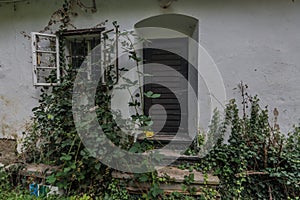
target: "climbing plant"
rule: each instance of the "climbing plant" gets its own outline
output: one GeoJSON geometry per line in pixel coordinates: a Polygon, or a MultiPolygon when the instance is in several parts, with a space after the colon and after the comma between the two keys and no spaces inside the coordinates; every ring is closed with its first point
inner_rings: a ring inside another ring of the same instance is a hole
{"type": "MultiPolygon", "coordinates": [[[[89,151],[85,148],[79,136],[75,127],[72,110],[72,100],[74,81],[79,72],[70,65],[67,64],[64,53],[65,41],[63,37],[60,37],[60,66],[63,72],[60,85],[53,87],[42,87],[38,106],[33,109],[33,124],[24,142],[24,148],[26,152],[26,162],[44,163],[59,166],[60,170],[48,177],[46,181],[50,184],[54,184],[65,190],[68,194],[84,192],[91,194],[99,194],[103,192],[104,188],[111,187],[108,183],[111,178],[110,174],[111,169],[92,156],[89,151]]],[[[113,113],[110,107],[115,74],[109,71],[113,68],[109,64],[106,68],[106,85],[98,85],[95,98],[95,111],[97,115],[97,119],[107,137],[116,145],[133,152],[142,151],[153,148],[151,144],[135,143],[134,139],[135,135],[124,134],[114,119],[114,114],[118,118],[117,113],[113,113]]],[[[115,33],[120,35],[120,41],[114,41],[111,43],[120,42],[125,53],[127,53],[129,59],[133,60],[136,66],[136,72],[138,75],[138,80],[134,81],[120,75],[124,82],[116,89],[124,89],[128,91],[130,98],[128,105],[136,112],[126,121],[132,124],[125,128],[130,129],[137,125],[141,130],[150,131],[151,119],[143,113],[141,106],[144,98],[156,98],[161,96],[150,91],[143,91],[140,85],[138,92],[133,93],[132,87],[141,84],[141,78],[143,74],[138,67],[141,61],[134,48],[134,44],[131,39],[131,32],[124,31],[115,33]]],[[[48,77],[48,79],[55,79],[54,74],[48,77]]],[[[121,67],[120,70],[126,72],[128,69],[121,67]]],[[[118,26],[114,21],[113,26],[118,26]]],[[[58,32],[59,35],[63,30],[58,32]]]]}
{"type": "MultiPolygon", "coordinates": [[[[64,0],[63,3],[62,7],[58,8],[57,10],[53,12],[48,22],[48,23],[41,32],[52,31],[53,31],[53,26],[58,25],[60,30],[71,28],[77,28],[72,24],[71,20],[73,16],[74,17],[78,16],[78,12],[75,12],[76,8],[80,8],[82,11],[87,12],[95,13],[97,10],[96,4],[95,0],[91,0],[92,2],[92,6],[87,6],[80,0],[64,0]]],[[[103,23],[98,24],[103,26],[103,23]]]]}

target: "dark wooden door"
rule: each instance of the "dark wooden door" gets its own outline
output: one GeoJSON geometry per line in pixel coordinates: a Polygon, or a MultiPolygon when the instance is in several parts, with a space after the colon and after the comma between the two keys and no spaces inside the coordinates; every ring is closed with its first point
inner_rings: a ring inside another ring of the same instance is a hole
{"type": "Polygon", "coordinates": [[[161,135],[175,135],[178,131],[187,133],[188,123],[188,91],[187,87],[188,77],[188,63],[186,59],[188,54],[188,42],[187,38],[173,38],[171,39],[161,39],[151,40],[144,48],[143,54],[144,62],[144,73],[152,75],[144,77],[144,90],[153,92],[162,95],[158,98],[145,98],[144,105],[145,114],[150,116],[154,123],[152,127],[154,131],[161,135]],[[151,113],[149,111],[152,106],[151,113]],[[169,66],[165,67],[161,65],[169,66]]]}

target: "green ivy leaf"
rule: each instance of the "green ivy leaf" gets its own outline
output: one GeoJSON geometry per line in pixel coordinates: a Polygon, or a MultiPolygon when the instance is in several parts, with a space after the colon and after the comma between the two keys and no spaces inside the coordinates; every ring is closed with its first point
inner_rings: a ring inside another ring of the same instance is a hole
{"type": "Polygon", "coordinates": [[[72,156],[68,155],[64,155],[60,157],[60,160],[66,161],[70,161],[72,158],[72,156]]]}
{"type": "Polygon", "coordinates": [[[148,98],[158,98],[162,95],[158,94],[156,94],[151,91],[148,91],[144,93],[144,97],[145,96],[148,98]]]}
{"type": "Polygon", "coordinates": [[[154,94],[150,96],[152,97],[150,98],[158,98],[162,95],[158,94],[154,94]]]}
{"type": "Polygon", "coordinates": [[[48,183],[51,184],[55,183],[56,179],[55,175],[51,175],[46,178],[48,183]]]}
{"type": "Polygon", "coordinates": [[[70,171],[72,169],[70,167],[66,167],[65,169],[64,167],[64,172],[66,173],[70,171]]]}
{"type": "Polygon", "coordinates": [[[50,114],[48,114],[47,117],[48,119],[53,120],[54,118],[54,116],[50,114]]]}
{"type": "Polygon", "coordinates": [[[152,91],[148,91],[144,93],[145,96],[149,98],[152,98],[150,97],[154,94],[153,93],[152,91]]]}
{"type": "Polygon", "coordinates": [[[142,174],[139,178],[140,181],[143,182],[149,181],[147,180],[149,179],[148,176],[146,174],[142,174]]]}

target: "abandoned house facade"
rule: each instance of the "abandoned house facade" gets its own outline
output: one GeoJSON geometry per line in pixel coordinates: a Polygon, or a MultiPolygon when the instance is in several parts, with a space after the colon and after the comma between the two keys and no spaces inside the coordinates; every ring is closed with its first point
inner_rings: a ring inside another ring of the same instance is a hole
{"type": "MultiPolygon", "coordinates": [[[[145,107],[149,108],[156,104],[166,105],[170,103],[169,109],[182,115],[180,119],[175,116],[164,124],[159,124],[161,117],[157,114],[157,129],[167,133],[171,133],[177,130],[178,122],[183,132],[191,131],[196,132],[199,127],[205,129],[208,125],[212,110],[217,107],[221,111],[229,98],[239,98],[239,92],[237,86],[240,81],[247,83],[251,92],[256,93],[261,97],[263,104],[270,105],[272,111],[275,107],[279,110],[279,121],[283,131],[288,131],[292,125],[298,123],[300,114],[299,102],[300,98],[300,33],[300,4],[289,0],[257,1],[246,1],[236,0],[228,1],[190,0],[186,1],[182,0],[84,0],[85,6],[94,7],[93,12],[89,11],[85,12],[81,7],[77,6],[75,11],[78,15],[71,18],[72,27],[63,34],[70,38],[68,51],[73,67],[79,67],[85,58],[79,57],[86,54],[102,42],[98,36],[110,29],[104,25],[96,26],[106,20],[110,22],[117,21],[121,30],[132,30],[137,32],[143,37],[152,41],[151,48],[143,51],[144,63],[157,63],[157,65],[144,69],[144,73],[154,75],[151,80],[169,86],[160,90],[153,84],[151,89],[168,97],[164,99],[156,99],[145,102],[145,107]],[[168,93],[172,89],[182,91],[179,96],[174,97],[168,93]],[[163,65],[171,66],[171,71],[161,69],[163,65]],[[81,52],[84,48],[88,52],[81,52]]],[[[46,82],[42,80],[40,70],[55,69],[59,67],[58,56],[59,47],[55,26],[46,32],[40,33],[48,23],[50,18],[62,5],[62,0],[51,1],[29,0],[12,2],[0,0],[0,107],[0,137],[9,138],[22,137],[22,133],[30,123],[33,107],[37,105],[41,86],[46,82]],[[37,44],[42,38],[46,38],[53,43],[53,48],[40,48],[37,44]],[[51,56],[57,59],[49,66],[42,66],[43,57],[51,56]]],[[[120,101],[121,95],[115,104],[121,107],[129,101],[120,101]]],[[[56,73],[58,81],[52,87],[59,83],[60,70],[56,73]]]]}

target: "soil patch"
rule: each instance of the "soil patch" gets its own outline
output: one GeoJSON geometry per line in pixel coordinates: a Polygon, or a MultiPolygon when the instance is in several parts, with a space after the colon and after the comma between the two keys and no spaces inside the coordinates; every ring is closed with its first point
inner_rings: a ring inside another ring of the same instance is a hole
{"type": "Polygon", "coordinates": [[[5,165],[12,163],[17,160],[17,144],[16,140],[10,139],[0,139],[0,163],[1,163],[5,165]]]}

